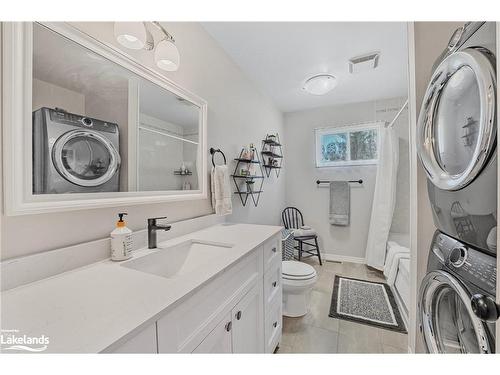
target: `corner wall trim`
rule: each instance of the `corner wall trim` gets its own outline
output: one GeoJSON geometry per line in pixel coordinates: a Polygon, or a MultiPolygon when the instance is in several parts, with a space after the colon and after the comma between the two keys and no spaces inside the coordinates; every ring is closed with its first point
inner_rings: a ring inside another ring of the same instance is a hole
{"type": "Polygon", "coordinates": [[[340,255],[328,253],[321,253],[322,258],[328,261],[343,262],[349,262],[354,263],[365,264],[365,258],[340,255]]]}

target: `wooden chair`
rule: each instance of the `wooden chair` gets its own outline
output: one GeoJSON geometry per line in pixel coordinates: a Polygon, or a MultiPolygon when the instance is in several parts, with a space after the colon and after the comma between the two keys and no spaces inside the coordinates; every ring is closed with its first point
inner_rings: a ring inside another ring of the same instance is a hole
{"type": "MultiPolygon", "coordinates": [[[[297,246],[294,248],[298,250],[298,260],[300,261],[302,258],[302,253],[306,253],[310,255],[307,256],[317,256],[319,260],[320,266],[322,263],[321,256],[316,234],[312,235],[300,236],[301,237],[294,236],[294,238],[297,242],[297,246]],[[304,248],[304,246],[308,246],[310,248],[304,248]],[[315,241],[313,243],[307,241],[315,241]]],[[[302,213],[295,207],[288,207],[283,210],[282,215],[282,220],[284,225],[286,229],[299,229],[305,225],[302,213]]]]}

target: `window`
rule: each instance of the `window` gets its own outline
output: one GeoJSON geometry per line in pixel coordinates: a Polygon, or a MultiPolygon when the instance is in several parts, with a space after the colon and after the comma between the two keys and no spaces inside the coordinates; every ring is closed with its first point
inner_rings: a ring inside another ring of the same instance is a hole
{"type": "Polygon", "coordinates": [[[355,165],[377,164],[378,158],[378,151],[379,139],[378,132],[379,126],[383,123],[373,123],[369,124],[357,125],[342,127],[334,127],[315,129],[316,141],[316,167],[329,167],[355,165]]]}

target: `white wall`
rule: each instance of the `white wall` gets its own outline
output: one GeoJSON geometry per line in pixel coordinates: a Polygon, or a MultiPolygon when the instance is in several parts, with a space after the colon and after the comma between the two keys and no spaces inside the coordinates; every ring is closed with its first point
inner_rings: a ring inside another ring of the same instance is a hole
{"type": "Polygon", "coordinates": [[[34,111],[43,107],[54,108],[56,107],[61,108],[73,113],[85,113],[85,97],[83,94],[37,79],[33,79],[33,100],[32,107],[34,111]]]}
{"type": "MultiPolygon", "coordinates": [[[[270,100],[254,86],[208,34],[196,23],[165,23],[166,29],[174,35],[181,55],[181,66],[177,72],[168,73],[154,68],[153,53],[146,51],[125,51],[143,64],[155,70],[208,101],[208,145],[224,150],[229,161],[234,158],[242,146],[252,142],[260,146],[260,140],[269,132],[279,132],[283,138],[283,117],[270,100]]],[[[197,201],[88,210],[71,212],[12,217],[2,217],[2,259],[43,251],[106,237],[114,227],[117,212],[128,212],[128,224],[131,229],[136,230],[144,228],[148,217],[167,215],[171,221],[179,220],[209,214],[212,210],[209,200],[197,201]]],[[[279,215],[284,206],[284,189],[285,177],[284,172],[277,180],[275,176],[265,181],[264,191],[258,208],[248,206],[243,208],[237,199],[233,199],[234,207],[233,214],[227,219],[235,221],[275,224],[279,224],[279,215]]],[[[94,37],[108,43],[118,46],[113,37],[113,23],[78,23],[77,26],[94,37]]]]}
{"type": "MultiPolygon", "coordinates": [[[[346,258],[356,258],[364,260],[377,167],[373,165],[329,168],[315,168],[315,148],[314,129],[319,127],[340,126],[373,121],[391,121],[407,98],[392,99],[359,103],[313,109],[285,114],[286,143],[287,147],[285,159],[287,174],[286,201],[287,205],[298,207],[303,213],[306,224],[312,226],[318,231],[322,252],[346,258]],[[363,179],[363,185],[351,184],[351,221],[348,227],[331,226],[328,222],[329,192],[328,188],[318,188],[315,182],[317,179],[326,180],[352,180],[363,179]]],[[[408,202],[403,199],[406,194],[400,194],[398,203],[397,218],[403,222],[393,226],[408,233],[409,223],[408,202]]],[[[408,124],[407,115],[403,114],[395,125],[403,145],[408,143],[408,124]]],[[[407,175],[403,173],[401,179],[408,179],[407,175]]],[[[407,145],[402,151],[407,153],[407,145]]],[[[401,167],[407,166],[407,161],[401,167]]],[[[405,188],[409,186],[407,181],[405,188]]]]}

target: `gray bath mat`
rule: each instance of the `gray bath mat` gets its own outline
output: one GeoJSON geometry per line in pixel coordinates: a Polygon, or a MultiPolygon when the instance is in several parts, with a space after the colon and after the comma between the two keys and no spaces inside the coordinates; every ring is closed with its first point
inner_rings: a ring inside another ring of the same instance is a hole
{"type": "Polygon", "coordinates": [[[335,276],[332,298],[329,316],[335,318],[348,320],[391,330],[406,333],[406,330],[390,287],[386,283],[375,282],[338,276],[335,276]]]}

